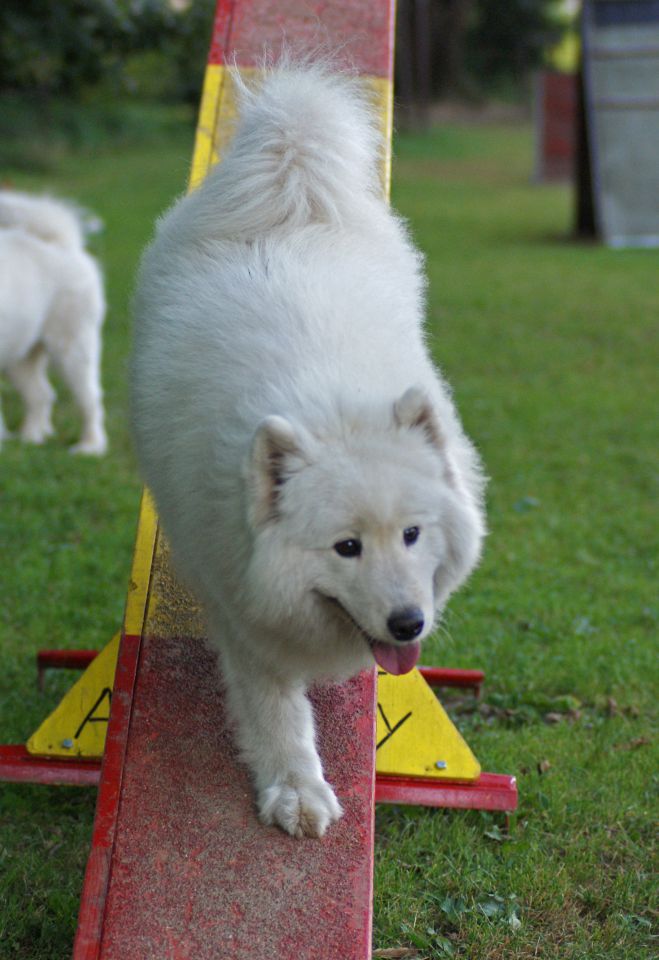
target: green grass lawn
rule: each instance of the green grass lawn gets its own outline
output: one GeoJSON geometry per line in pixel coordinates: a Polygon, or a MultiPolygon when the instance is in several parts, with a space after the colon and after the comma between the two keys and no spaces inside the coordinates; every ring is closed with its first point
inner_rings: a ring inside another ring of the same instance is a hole
{"type": "MultiPolygon", "coordinates": [[[[656,693],[655,644],[659,614],[656,580],[657,419],[653,404],[657,373],[657,252],[615,252],[570,241],[571,200],[566,188],[531,185],[532,141],[527,127],[451,127],[427,135],[398,138],[393,197],[428,257],[430,338],[437,359],[452,383],[467,428],[481,450],[491,479],[488,496],[490,534],[482,567],[450,605],[443,628],[429,642],[424,662],[484,669],[488,675],[483,699],[448,698],[446,702],[485,770],[518,775],[520,810],[509,836],[495,815],[382,806],[377,812],[374,949],[408,948],[407,957],[477,960],[643,960],[652,957],[652,809],[656,801],[656,754],[650,741],[656,693]]],[[[65,446],[76,438],[77,416],[66,395],[57,408],[58,436],[41,449],[7,442],[0,455],[0,741],[25,740],[74,678],[65,672],[48,678],[44,696],[35,691],[34,651],[42,647],[102,646],[120,625],[140,488],[127,432],[126,369],[130,325],[128,306],[137,259],[157,214],[184,188],[192,144],[189,128],[163,142],[59,161],[47,177],[0,171],[19,187],[50,188],[92,207],[107,223],[95,247],[104,264],[110,305],[105,336],[104,372],[111,450],[102,461],[69,457],[65,446]]],[[[5,785],[0,787],[0,957],[59,960],[70,955],[94,808],[94,791],[5,785]]],[[[17,400],[5,386],[1,395],[10,427],[20,418],[17,400]]]]}

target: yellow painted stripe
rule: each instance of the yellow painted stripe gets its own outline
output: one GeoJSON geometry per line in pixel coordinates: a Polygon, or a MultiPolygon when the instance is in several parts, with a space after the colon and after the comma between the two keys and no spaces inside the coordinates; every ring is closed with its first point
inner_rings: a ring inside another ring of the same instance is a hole
{"type": "Polygon", "coordinates": [[[370,90],[377,114],[380,119],[380,125],[384,146],[384,154],[382,162],[381,174],[384,196],[388,199],[390,195],[391,181],[392,151],[393,119],[393,83],[387,78],[369,76],[362,78],[370,90]]]}
{"type": "Polygon", "coordinates": [[[124,622],[124,633],[141,636],[145,620],[158,524],[154,503],[148,490],[144,488],[141,500],[133,559],[127,595],[124,622]]]}
{"type": "Polygon", "coordinates": [[[189,184],[189,190],[194,189],[202,181],[208,170],[218,159],[216,144],[218,133],[223,84],[226,76],[226,70],[223,66],[207,65],[205,73],[196,132],[189,184]]]}

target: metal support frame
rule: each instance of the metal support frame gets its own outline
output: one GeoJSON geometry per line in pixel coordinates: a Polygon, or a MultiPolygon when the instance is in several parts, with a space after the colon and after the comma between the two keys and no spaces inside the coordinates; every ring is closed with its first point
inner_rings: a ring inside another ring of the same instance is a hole
{"type": "MultiPolygon", "coordinates": [[[[517,808],[517,789],[515,777],[483,772],[475,783],[466,783],[376,774],[375,803],[386,803],[435,807],[477,809],[510,813],[517,808]]],[[[29,754],[24,745],[0,745],[0,780],[51,785],[97,786],[100,780],[102,760],[66,759],[40,757],[29,754]]],[[[482,671],[422,666],[418,670],[432,688],[448,688],[469,690],[480,697],[485,675],[482,671]]],[[[38,682],[42,687],[44,674],[47,669],[85,669],[98,654],[96,650],[42,650],[37,653],[38,682]]]]}

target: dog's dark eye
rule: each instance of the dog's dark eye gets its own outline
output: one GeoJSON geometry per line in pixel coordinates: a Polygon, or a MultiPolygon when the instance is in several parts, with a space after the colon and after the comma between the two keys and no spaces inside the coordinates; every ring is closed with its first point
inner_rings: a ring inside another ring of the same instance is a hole
{"type": "Polygon", "coordinates": [[[403,531],[403,535],[404,543],[408,546],[413,545],[418,539],[420,532],[419,527],[413,526],[414,527],[407,528],[403,531]]]}
{"type": "Polygon", "coordinates": [[[356,539],[350,539],[338,542],[334,545],[334,549],[341,557],[345,557],[347,558],[360,556],[362,551],[362,545],[360,540],[356,539]]]}

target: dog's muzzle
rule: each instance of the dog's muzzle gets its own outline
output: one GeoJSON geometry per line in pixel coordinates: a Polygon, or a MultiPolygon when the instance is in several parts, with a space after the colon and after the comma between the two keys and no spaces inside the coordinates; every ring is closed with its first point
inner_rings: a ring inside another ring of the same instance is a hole
{"type": "Polygon", "coordinates": [[[394,643],[376,639],[363,628],[337,598],[316,591],[321,598],[334,606],[359,632],[366,641],[378,665],[388,673],[399,675],[407,673],[415,667],[420,654],[420,643],[417,638],[424,628],[423,612],[419,608],[411,607],[395,612],[390,616],[387,625],[390,632],[394,639],[394,643]]]}

